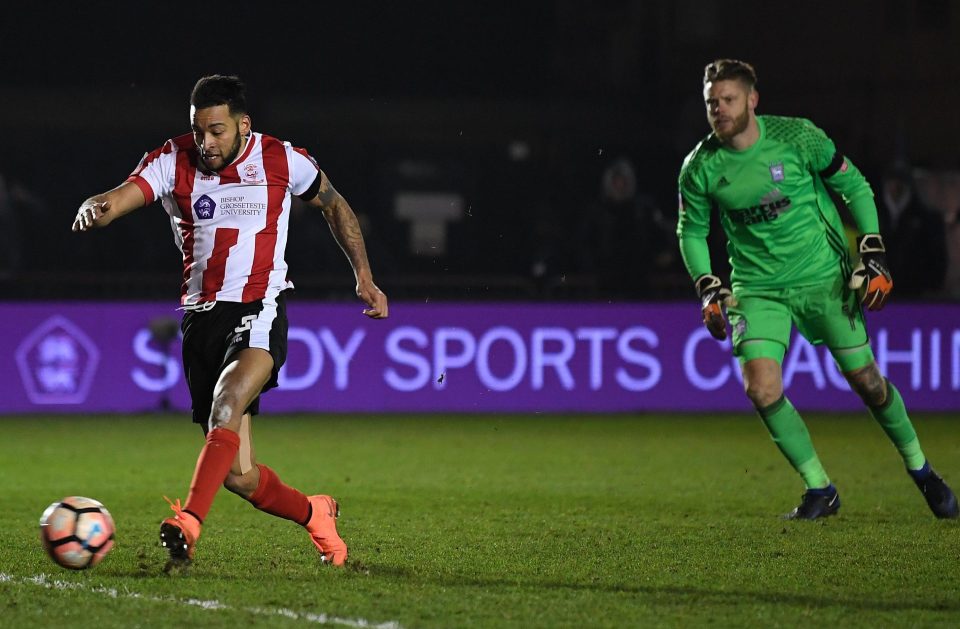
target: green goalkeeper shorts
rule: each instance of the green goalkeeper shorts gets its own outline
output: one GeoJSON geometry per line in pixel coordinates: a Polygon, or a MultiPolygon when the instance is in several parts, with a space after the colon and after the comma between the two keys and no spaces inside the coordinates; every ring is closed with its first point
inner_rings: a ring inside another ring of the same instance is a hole
{"type": "Polygon", "coordinates": [[[826,345],[837,360],[848,351],[864,347],[865,356],[853,361],[866,364],[872,359],[863,315],[855,293],[839,278],[835,281],[823,284],[753,291],[744,289],[735,293],[738,303],[727,310],[733,333],[732,338],[734,353],[742,362],[751,358],[768,357],[781,362],[790,340],[792,323],[812,345],[826,345]],[[768,341],[761,343],[744,343],[749,341],[768,341]]]}

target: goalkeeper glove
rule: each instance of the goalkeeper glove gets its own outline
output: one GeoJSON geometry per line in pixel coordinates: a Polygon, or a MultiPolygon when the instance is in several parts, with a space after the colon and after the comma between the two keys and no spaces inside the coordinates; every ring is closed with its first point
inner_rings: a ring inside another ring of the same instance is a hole
{"type": "Polygon", "coordinates": [[[729,289],[722,286],[722,282],[716,275],[706,274],[695,279],[695,286],[702,305],[703,323],[714,338],[721,341],[727,339],[726,321],[723,308],[736,305],[736,300],[729,289]]]}
{"type": "Polygon", "coordinates": [[[861,294],[861,302],[869,310],[873,311],[882,310],[893,288],[893,281],[885,260],[885,249],[882,238],[879,234],[864,234],[858,240],[858,251],[860,255],[860,261],[853,271],[849,283],[850,288],[859,290],[861,294]]]}

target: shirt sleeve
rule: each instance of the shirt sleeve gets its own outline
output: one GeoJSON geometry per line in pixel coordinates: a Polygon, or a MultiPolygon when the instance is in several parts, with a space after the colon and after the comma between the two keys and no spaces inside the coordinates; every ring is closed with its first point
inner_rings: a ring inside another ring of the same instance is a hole
{"type": "Polygon", "coordinates": [[[149,153],[145,154],[135,169],[125,181],[133,183],[141,189],[145,199],[145,205],[151,203],[157,199],[172,194],[174,183],[176,158],[173,149],[173,142],[168,140],[163,146],[149,153]]]}
{"type": "Polygon", "coordinates": [[[879,233],[878,212],[872,188],[857,167],[846,157],[838,153],[834,162],[838,164],[833,172],[826,172],[821,175],[828,186],[840,195],[852,215],[861,234],[866,233],[879,233]]]}
{"type": "Polygon", "coordinates": [[[306,201],[312,200],[317,194],[321,182],[320,169],[315,159],[304,149],[291,146],[290,157],[290,192],[306,201]]]}
{"type": "Polygon", "coordinates": [[[679,215],[677,229],[680,249],[686,268],[692,279],[711,272],[709,249],[707,239],[710,229],[710,219],[712,204],[702,185],[685,164],[679,178],[679,215]]]}
{"type": "Polygon", "coordinates": [[[879,229],[877,209],[872,189],[860,171],[848,158],[838,151],[830,138],[820,129],[807,120],[803,120],[804,132],[801,136],[803,147],[811,172],[819,177],[842,198],[850,211],[861,233],[877,233],[879,229]]]}

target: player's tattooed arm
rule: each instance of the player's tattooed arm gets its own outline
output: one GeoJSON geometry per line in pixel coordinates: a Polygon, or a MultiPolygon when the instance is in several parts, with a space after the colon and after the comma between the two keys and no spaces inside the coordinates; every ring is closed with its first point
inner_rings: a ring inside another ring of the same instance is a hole
{"type": "Polygon", "coordinates": [[[359,280],[363,275],[371,275],[363,238],[358,219],[346,199],[338,193],[323,171],[320,171],[321,183],[317,195],[311,204],[321,208],[333,235],[348,258],[359,280]]]}
{"type": "Polygon", "coordinates": [[[315,205],[321,208],[325,210],[332,207],[338,202],[338,198],[342,199],[324,172],[321,170],[319,175],[320,177],[320,187],[319,187],[315,205]]]}
{"type": "Polygon", "coordinates": [[[363,313],[373,318],[386,318],[388,310],[386,297],[373,281],[371,270],[360,225],[356,215],[344,197],[337,192],[323,171],[320,172],[321,181],[317,196],[308,203],[321,209],[334,237],[346,255],[354,271],[357,282],[356,291],[359,298],[370,307],[363,313]]]}

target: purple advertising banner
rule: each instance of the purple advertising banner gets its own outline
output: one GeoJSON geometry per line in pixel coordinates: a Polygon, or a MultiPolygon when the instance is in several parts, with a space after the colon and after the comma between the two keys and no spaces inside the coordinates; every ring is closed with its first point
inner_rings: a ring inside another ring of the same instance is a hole
{"type": "MultiPolygon", "coordinates": [[[[279,376],[280,386],[262,398],[264,412],[538,412],[751,411],[728,343],[716,343],[702,327],[696,304],[393,304],[389,320],[373,321],[361,315],[361,305],[302,303],[289,303],[289,357],[279,376]]],[[[180,315],[170,303],[0,303],[1,413],[65,413],[140,412],[165,408],[189,410],[189,398],[182,373],[178,336],[163,347],[151,332],[151,323],[179,321],[180,315]]],[[[880,369],[896,383],[911,410],[960,410],[960,305],[894,305],[869,317],[872,344],[880,369]]],[[[804,409],[851,410],[863,408],[823,347],[815,348],[796,335],[783,362],[784,380],[794,405],[804,409]]]]}

